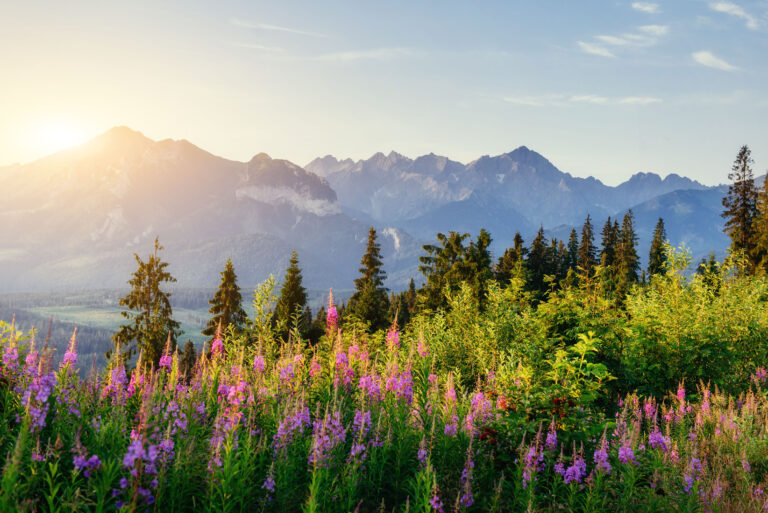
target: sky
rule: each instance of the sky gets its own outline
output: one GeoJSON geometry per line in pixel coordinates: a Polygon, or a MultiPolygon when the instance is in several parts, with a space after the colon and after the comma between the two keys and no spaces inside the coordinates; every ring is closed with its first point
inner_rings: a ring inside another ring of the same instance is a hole
{"type": "Polygon", "coordinates": [[[541,153],[562,170],[576,176],[594,176],[614,186],[638,172],[678,173],[708,184],[724,183],[740,146],[748,143],[753,153],[755,175],[763,174],[768,166],[768,0],[725,2],[683,0],[650,2],[581,0],[577,1],[267,1],[213,2],[133,0],[129,2],[11,0],[0,4],[0,165],[28,162],[124,124],[154,139],[186,139],[218,156],[245,161],[261,151],[303,165],[320,155],[358,159],[393,150],[411,157],[433,152],[464,162],[526,146],[541,153]]]}

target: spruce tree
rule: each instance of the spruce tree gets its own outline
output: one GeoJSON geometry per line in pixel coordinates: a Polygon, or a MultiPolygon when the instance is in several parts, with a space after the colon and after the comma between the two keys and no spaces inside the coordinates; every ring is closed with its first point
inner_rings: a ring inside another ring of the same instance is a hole
{"type": "Polygon", "coordinates": [[[634,283],[638,281],[638,273],[640,269],[639,260],[636,249],[637,243],[637,237],[633,225],[634,216],[630,209],[624,216],[618,238],[618,242],[616,250],[616,264],[617,272],[616,274],[620,290],[626,291],[630,283],[634,283]]]}
{"type": "Polygon", "coordinates": [[[578,266],[582,271],[588,275],[591,275],[594,268],[597,264],[595,252],[593,229],[589,215],[588,215],[582,228],[581,237],[578,253],[578,266]]]}
{"type": "Polygon", "coordinates": [[[387,290],[383,284],[386,277],[381,256],[380,246],[377,242],[377,235],[375,229],[370,227],[366,250],[361,260],[360,277],[354,280],[356,290],[350,299],[347,307],[351,313],[368,323],[371,330],[381,329],[388,326],[387,313],[389,304],[387,290]]]}
{"type": "Polygon", "coordinates": [[[405,294],[406,305],[411,316],[417,314],[418,298],[417,291],[416,291],[414,279],[412,277],[410,280],[408,289],[405,294]]]}
{"type": "Polygon", "coordinates": [[[463,269],[466,257],[467,249],[464,245],[465,240],[469,235],[456,232],[449,232],[449,234],[437,233],[438,246],[431,244],[422,246],[427,255],[419,256],[420,265],[419,270],[427,280],[420,292],[420,300],[425,308],[434,310],[446,306],[446,300],[444,296],[444,290],[447,286],[450,291],[458,290],[464,274],[463,269]]]}
{"type": "Polygon", "coordinates": [[[757,214],[753,224],[753,240],[752,259],[760,270],[765,272],[768,271],[768,176],[759,190],[757,201],[757,214]]]}
{"type": "Polygon", "coordinates": [[[490,246],[492,239],[489,232],[482,228],[475,241],[470,242],[467,252],[465,272],[463,280],[469,283],[472,289],[475,298],[482,309],[486,298],[488,283],[493,277],[492,262],[492,257],[490,253],[490,246]]]}
{"type": "Polygon", "coordinates": [[[609,216],[602,230],[602,242],[601,240],[602,247],[600,255],[600,265],[604,267],[615,267],[616,255],[616,248],[618,241],[618,226],[616,223],[612,223],[610,216],[609,216]]]}
{"type": "Polygon", "coordinates": [[[579,242],[577,233],[574,227],[571,230],[567,247],[567,260],[569,269],[576,271],[578,266],[578,254],[579,242]]]}
{"type": "Polygon", "coordinates": [[[667,256],[664,248],[664,244],[666,240],[666,233],[663,219],[659,217],[657,224],[655,228],[649,254],[648,273],[651,276],[665,273],[666,269],[665,265],[667,260],[667,256]]]}
{"type": "Polygon", "coordinates": [[[742,251],[754,259],[754,240],[753,223],[757,214],[757,191],[755,186],[751,166],[753,162],[750,149],[745,145],[740,150],[729,174],[728,178],[733,182],[729,187],[727,195],[723,198],[722,203],[725,208],[721,216],[725,218],[724,232],[728,234],[731,240],[731,249],[735,251],[742,251]]]}
{"type": "Polygon", "coordinates": [[[513,241],[513,247],[507,248],[501,257],[499,257],[495,270],[495,279],[503,285],[508,284],[517,268],[524,260],[527,254],[527,250],[524,246],[524,242],[519,232],[516,232],[513,241]]]}
{"type": "Polygon", "coordinates": [[[526,262],[528,288],[532,291],[542,293],[546,291],[546,285],[544,279],[545,275],[550,271],[549,251],[546,238],[544,235],[543,225],[538,231],[531,244],[526,262]]]}
{"type": "Polygon", "coordinates": [[[240,289],[237,283],[237,279],[231,259],[227,259],[224,271],[220,272],[221,281],[213,298],[209,301],[210,307],[209,312],[212,316],[202,334],[212,339],[217,333],[220,324],[225,331],[231,324],[237,333],[242,332],[248,317],[241,304],[242,298],[240,289]]]}
{"type": "Polygon", "coordinates": [[[192,375],[197,359],[197,355],[193,344],[191,340],[188,340],[185,345],[179,363],[181,376],[182,375],[189,377],[192,375]]]}
{"type": "Polygon", "coordinates": [[[296,251],[294,250],[291,255],[279,296],[275,306],[274,321],[281,331],[284,338],[293,324],[294,317],[299,315],[299,328],[303,331],[306,327],[301,316],[306,306],[307,297],[305,288],[302,283],[302,276],[296,251]]]}
{"type": "Polygon", "coordinates": [[[154,250],[145,263],[137,254],[133,255],[139,267],[128,282],[131,287],[130,293],[119,300],[119,305],[129,310],[120,312],[122,316],[128,320],[127,324],[121,325],[119,331],[113,335],[112,340],[124,350],[126,359],[130,359],[140,350],[144,355],[144,361],[158,363],[163,351],[169,333],[173,350],[176,345],[176,338],[181,332],[179,323],[172,318],[171,294],[161,289],[161,284],[177,282],[166,269],[169,264],[160,259],[159,252],[163,249],[157,237],[154,242],[154,250]]]}

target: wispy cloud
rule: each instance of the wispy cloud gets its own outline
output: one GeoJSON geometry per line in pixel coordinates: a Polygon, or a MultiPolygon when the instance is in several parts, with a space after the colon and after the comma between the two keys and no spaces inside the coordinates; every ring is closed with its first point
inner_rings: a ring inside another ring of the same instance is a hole
{"type": "Polygon", "coordinates": [[[326,61],[335,61],[344,62],[366,60],[390,60],[402,57],[411,57],[420,55],[420,53],[408,48],[378,48],[376,49],[347,51],[324,54],[315,57],[315,60],[326,61]]]}
{"type": "Polygon", "coordinates": [[[738,69],[724,60],[717,57],[708,51],[701,51],[692,53],[692,58],[698,63],[704,66],[726,71],[732,71],[738,69]]]}
{"type": "Polygon", "coordinates": [[[712,10],[734,16],[742,19],[746,22],[746,26],[750,29],[755,30],[759,29],[759,24],[758,19],[748,13],[739,5],[729,2],[711,2],[709,5],[712,10]]]}
{"type": "Polygon", "coordinates": [[[586,53],[599,56],[606,57],[616,57],[613,53],[606,48],[602,46],[596,44],[578,41],[578,45],[581,50],[586,53]]]}
{"type": "Polygon", "coordinates": [[[503,98],[505,102],[519,105],[535,107],[552,106],[564,106],[576,104],[581,104],[600,105],[604,106],[611,105],[633,105],[642,106],[663,102],[661,98],[646,96],[609,97],[593,94],[574,94],[570,95],[562,94],[546,94],[544,95],[509,95],[503,98]]]}
{"type": "Polygon", "coordinates": [[[236,18],[230,18],[230,24],[237,27],[244,28],[262,30],[283,32],[305,36],[324,38],[330,37],[328,35],[316,32],[302,30],[289,27],[260,23],[254,23],[236,18]]]}
{"type": "Polygon", "coordinates": [[[631,5],[633,9],[650,14],[656,14],[661,12],[659,5],[655,3],[641,2],[633,2],[631,5]]]}
{"type": "Polygon", "coordinates": [[[587,53],[607,57],[615,57],[615,52],[605,46],[608,46],[617,48],[648,47],[656,45],[662,37],[666,36],[669,32],[669,27],[665,25],[646,25],[637,27],[637,32],[626,33],[619,35],[597,35],[594,38],[597,43],[579,41],[578,44],[581,50],[587,53]]]}
{"type": "Polygon", "coordinates": [[[267,52],[284,52],[284,48],[263,45],[259,44],[251,43],[245,43],[235,42],[234,45],[238,47],[245,48],[267,52]]]}
{"type": "Polygon", "coordinates": [[[657,37],[663,37],[669,33],[669,27],[664,25],[647,25],[638,27],[638,30],[646,34],[657,37]]]}

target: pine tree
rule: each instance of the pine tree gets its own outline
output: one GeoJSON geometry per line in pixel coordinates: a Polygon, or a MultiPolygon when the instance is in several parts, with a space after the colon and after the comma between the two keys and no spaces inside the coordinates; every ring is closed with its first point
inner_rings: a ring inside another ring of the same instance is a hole
{"type": "Polygon", "coordinates": [[[659,274],[664,274],[666,271],[666,266],[667,256],[664,248],[664,244],[666,240],[666,233],[663,219],[659,217],[657,224],[655,228],[653,238],[651,244],[649,255],[648,274],[651,276],[659,274]]]}
{"type": "Polygon", "coordinates": [[[197,359],[197,355],[193,344],[191,340],[188,340],[185,345],[179,363],[181,375],[188,377],[192,375],[197,359]]]}
{"type": "Polygon", "coordinates": [[[754,221],[753,248],[752,259],[758,267],[764,271],[768,271],[768,176],[759,191],[757,199],[757,215],[754,221]]]}
{"type": "Polygon", "coordinates": [[[618,238],[618,243],[616,249],[616,273],[619,289],[623,291],[628,290],[629,284],[634,283],[638,281],[638,273],[640,269],[639,260],[636,249],[637,243],[637,237],[633,225],[633,214],[630,209],[624,216],[618,238]]]}
{"type": "Polygon", "coordinates": [[[464,245],[464,241],[470,234],[460,234],[456,232],[449,232],[449,234],[437,233],[437,238],[439,245],[424,245],[423,249],[428,254],[419,257],[420,265],[419,270],[427,280],[420,292],[420,300],[425,308],[435,310],[446,305],[446,301],[443,293],[446,286],[451,291],[457,290],[463,277],[463,268],[466,257],[467,249],[464,245]]]}
{"type": "Polygon", "coordinates": [[[754,258],[754,240],[753,223],[757,214],[757,192],[754,182],[751,166],[753,162],[750,149],[745,145],[740,150],[729,174],[728,178],[733,182],[729,187],[727,195],[723,198],[722,203],[725,209],[721,215],[726,219],[724,230],[731,238],[731,249],[735,251],[743,251],[749,256],[754,258]]]}
{"type": "Polygon", "coordinates": [[[602,242],[601,240],[602,247],[600,255],[600,266],[614,268],[616,261],[616,248],[618,241],[619,230],[617,222],[612,223],[610,216],[609,216],[602,230],[602,242]]]}
{"type": "Polygon", "coordinates": [[[472,289],[475,298],[482,309],[484,305],[489,281],[493,278],[492,259],[490,252],[490,247],[492,240],[490,233],[482,228],[476,240],[470,243],[467,252],[465,275],[462,279],[469,283],[472,289]]]}
{"type": "Polygon", "coordinates": [[[416,315],[418,304],[418,297],[417,292],[415,287],[415,283],[413,277],[410,280],[408,289],[405,294],[405,299],[407,308],[410,316],[416,315]]]}
{"type": "Polygon", "coordinates": [[[578,251],[578,267],[582,269],[582,271],[588,275],[590,275],[597,264],[595,252],[593,229],[589,215],[588,215],[582,228],[581,239],[578,251]]]}
{"type": "MultiPolygon", "coordinates": [[[[302,276],[296,251],[294,250],[291,255],[279,296],[275,306],[274,321],[284,338],[288,336],[288,330],[292,328],[294,317],[301,315],[306,305],[307,298],[306,291],[302,283],[302,276]]],[[[299,329],[302,330],[306,329],[302,322],[303,317],[299,317],[299,329]]]]}
{"type": "Polygon", "coordinates": [[[527,254],[527,250],[524,246],[524,242],[519,232],[516,232],[513,241],[513,247],[507,248],[502,256],[498,260],[495,270],[495,279],[503,285],[508,284],[518,267],[524,260],[527,254]]]}
{"type": "Polygon", "coordinates": [[[567,261],[569,269],[576,271],[578,266],[578,254],[579,242],[577,233],[574,227],[571,230],[567,247],[567,261]]]}
{"type": "Polygon", "coordinates": [[[376,241],[377,236],[375,229],[370,227],[366,250],[361,260],[360,277],[354,280],[356,290],[350,299],[347,307],[352,314],[367,322],[372,331],[387,327],[388,297],[387,293],[388,289],[383,286],[386,275],[381,257],[380,245],[376,241]]]}
{"type": "Polygon", "coordinates": [[[220,284],[214,296],[209,302],[211,306],[209,310],[212,316],[202,334],[212,339],[217,333],[220,324],[225,331],[231,324],[237,333],[242,332],[247,319],[247,315],[241,305],[242,299],[240,288],[237,284],[237,277],[235,273],[231,259],[227,259],[224,271],[220,272],[221,278],[220,284]]]}
{"type": "Polygon", "coordinates": [[[111,339],[124,350],[126,359],[132,358],[139,349],[144,355],[144,361],[158,363],[169,335],[174,349],[176,344],[176,338],[181,332],[179,323],[172,318],[172,309],[170,301],[171,294],[160,289],[163,283],[171,283],[176,281],[166,269],[168,264],[160,259],[159,253],[163,248],[156,237],[154,244],[154,250],[145,263],[137,254],[133,255],[139,267],[128,282],[131,287],[130,293],[119,300],[119,305],[128,309],[120,314],[130,322],[121,326],[111,339]]]}
{"type": "Polygon", "coordinates": [[[543,227],[540,227],[530,246],[526,262],[526,266],[528,277],[527,281],[529,290],[536,292],[542,292],[546,291],[546,285],[544,279],[549,270],[547,239],[544,235],[543,227]]]}

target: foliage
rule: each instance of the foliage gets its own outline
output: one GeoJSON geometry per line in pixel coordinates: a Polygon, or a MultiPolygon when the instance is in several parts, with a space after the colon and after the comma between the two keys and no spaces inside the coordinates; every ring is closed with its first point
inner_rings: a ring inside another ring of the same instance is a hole
{"type": "Polygon", "coordinates": [[[123,347],[127,359],[131,358],[139,351],[143,352],[145,361],[158,362],[168,336],[175,348],[176,337],[180,334],[179,323],[172,318],[172,308],[170,302],[170,293],[161,289],[162,284],[177,281],[166,269],[169,264],[160,259],[159,253],[163,248],[156,237],[153,252],[145,262],[137,254],[133,255],[139,267],[128,282],[131,287],[130,293],[119,300],[119,305],[128,309],[120,314],[129,322],[121,326],[119,331],[112,336],[114,343],[123,347]]]}
{"type": "Polygon", "coordinates": [[[226,329],[231,325],[239,332],[243,330],[247,316],[241,305],[242,299],[240,288],[237,284],[237,279],[231,259],[227,259],[224,271],[220,272],[221,277],[221,281],[217,290],[214,296],[209,302],[211,306],[209,311],[212,315],[206,328],[201,332],[212,340],[219,329],[226,329]]]}

